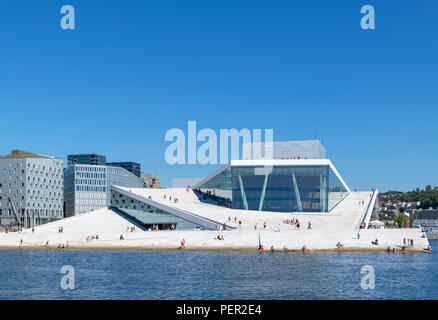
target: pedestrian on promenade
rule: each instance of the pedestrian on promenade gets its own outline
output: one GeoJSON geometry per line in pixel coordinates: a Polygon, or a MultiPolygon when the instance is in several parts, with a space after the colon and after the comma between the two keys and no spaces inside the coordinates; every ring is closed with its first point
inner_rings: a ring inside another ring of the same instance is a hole
{"type": "Polygon", "coordinates": [[[264,227],[264,229],[266,229],[266,225],[267,225],[265,221],[263,225],[264,227]]]}
{"type": "Polygon", "coordinates": [[[358,230],[357,235],[357,239],[360,239],[360,230],[358,230]]]}
{"type": "Polygon", "coordinates": [[[310,220],[309,222],[308,220],[308,229],[307,227],[308,230],[312,229],[311,224],[310,220]]]}

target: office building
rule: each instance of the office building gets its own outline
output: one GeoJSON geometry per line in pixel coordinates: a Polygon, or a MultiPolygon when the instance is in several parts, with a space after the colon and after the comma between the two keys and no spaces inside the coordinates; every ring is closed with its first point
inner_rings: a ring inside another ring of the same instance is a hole
{"type": "Polygon", "coordinates": [[[161,184],[160,180],[156,175],[149,173],[145,174],[143,174],[141,175],[141,179],[142,179],[146,188],[161,188],[161,184]]]}
{"type": "Polygon", "coordinates": [[[140,178],[123,168],[105,165],[71,164],[64,172],[65,216],[71,216],[90,211],[104,207],[110,206],[110,191],[112,185],[127,187],[139,188],[143,187],[143,182],[140,178]]]}
{"type": "Polygon", "coordinates": [[[142,176],[141,175],[141,166],[139,163],[133,162],[108,162],[110,163],[106,163],[106,165],[111,166],[121,167],[132,173],[138,177],[142,176]]]}
{"type": "Polygon", "coordinates": [[[96,154],[92,153],[94,154],[76,154],[68,155],[67,159],[68,163],[68,165],[75,164],[79,164],[100,165],[106,165],[106,157],[102,155],[96,154]]]}
{"type": "Polygon", "coordinates": [[[13,150],[10,155],[0,156],[0,224],[17,224],[27,227],[38,225],[54,220],[63,218],[63,160],[58,158],[44,155],[34,154],[18,150],[13,150]]]}

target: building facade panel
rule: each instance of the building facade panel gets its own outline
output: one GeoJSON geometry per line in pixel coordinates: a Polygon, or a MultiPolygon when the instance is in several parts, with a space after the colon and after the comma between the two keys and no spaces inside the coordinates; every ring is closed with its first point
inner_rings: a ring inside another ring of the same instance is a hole
{"type": "Polygon", "coordinates": [[[0,224],[18,223],[14,210],[18,213],[21,224],[27,226],[42,224],[51,220],[63,218],[63,200],[64,196],[63,185],[63,160],[51,157],[28,155],[29,156],[5,157],[0,158],[0,224]]]}
{"type": "Polygon", "coordinates": [[[282,212],[329,212],[350,193],[338,178],[329,165],[299,166],[259,166],[255,165],[239,166],[232,165],[198,186],[202,197],[215,199],[219,204],[237,209],[282,212]]]}
{"type": "Polygon", "coordinates": [[[65,188],[66,210],[66,216],[71,216],[109,206],[111,201],[110,194],[111,185],[115,185],[127,187],[139,188],[143,186],[142,180],[130,172],[120,167],[93,165],[83,165],[75,164],[69,166],[65,171],[65,188]]]}

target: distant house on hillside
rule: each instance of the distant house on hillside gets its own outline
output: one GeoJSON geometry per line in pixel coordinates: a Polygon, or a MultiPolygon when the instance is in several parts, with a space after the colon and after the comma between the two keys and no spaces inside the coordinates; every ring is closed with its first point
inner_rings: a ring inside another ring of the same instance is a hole
{"type": "Polygon", "coordinates": [[[412,216],[413,220],[412,226],[417,227],[421,226],[424,230],[429,238],[438,238],[438,209],[430,209],[426,210],[423,210],[415,212],[412,216]]]}

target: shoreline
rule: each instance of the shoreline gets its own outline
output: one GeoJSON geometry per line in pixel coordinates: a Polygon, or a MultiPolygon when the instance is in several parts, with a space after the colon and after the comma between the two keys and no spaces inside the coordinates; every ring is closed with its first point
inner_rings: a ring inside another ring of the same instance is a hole
{"type": "MultiPolygon", "coordinates": [[[[162,245],[154,246],[94,246],[71,245],[67,248],[59,248],[56,246],[32,246],[26,245],[24,246],[0,246],[0,251],[42,250],[53,251],[189,251],[236,252],[258,252],[258,246],[187,246],[184,249],[179,246],[162,245]]],[[[345,248],[307,249],[304,251],[301,249],[289,249],[285,250],[281,249],[276,249],[272,252],[268,249],[263,250],[265,253],[298,252],[307,253],[319,252],[358,253],[370,252],[374,253],[378,252],[383,253],[394,253],[392,252],[385,252],[386,248],[381,247],[371,248],[366,248],[344,247],[345,248]]],[[[405,253],[432,253],[432,251],[428,251],[424,249],[414,248],[407,248],[405,253]]],[[[403,254],[400,248],[396,248],[395,254],[403,254]]]]}

